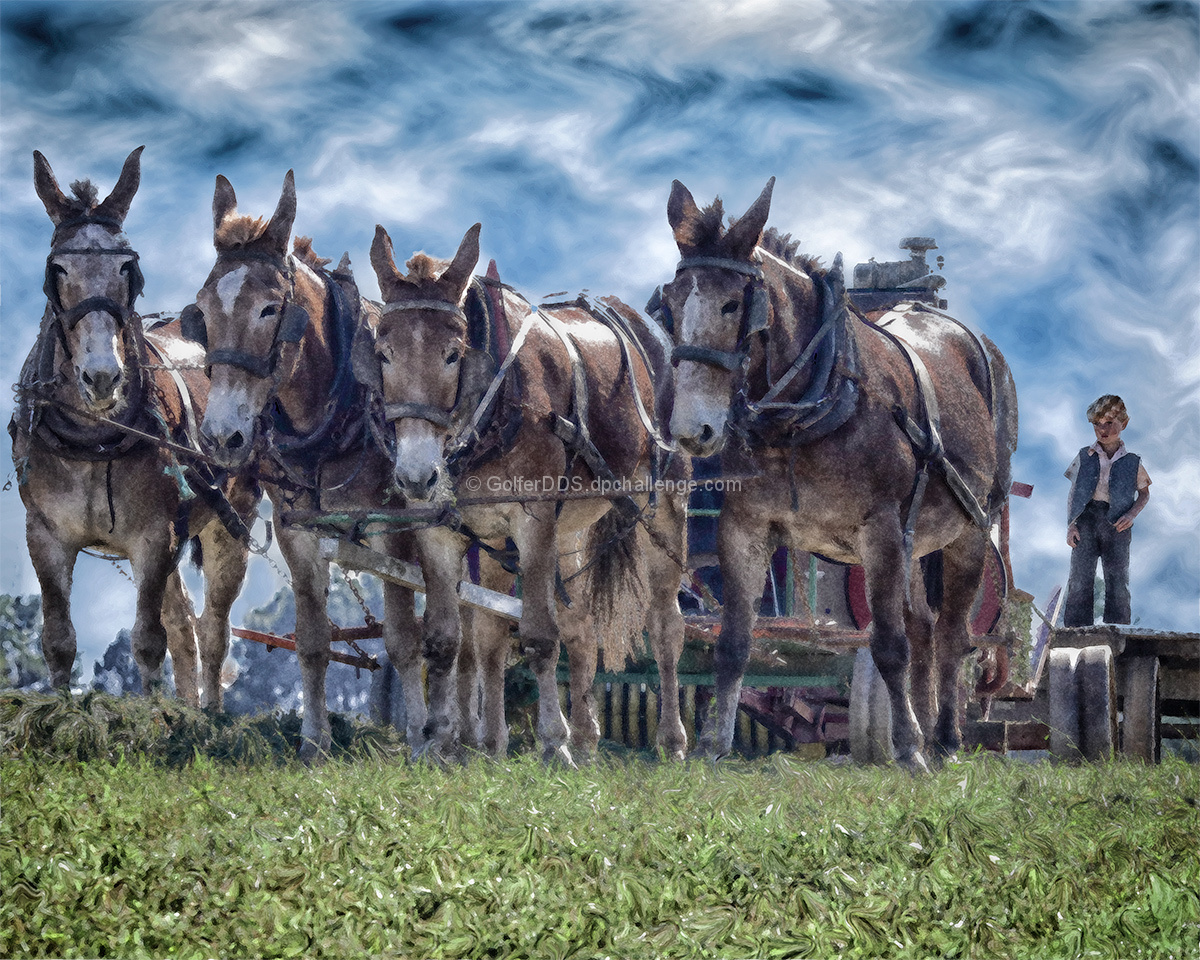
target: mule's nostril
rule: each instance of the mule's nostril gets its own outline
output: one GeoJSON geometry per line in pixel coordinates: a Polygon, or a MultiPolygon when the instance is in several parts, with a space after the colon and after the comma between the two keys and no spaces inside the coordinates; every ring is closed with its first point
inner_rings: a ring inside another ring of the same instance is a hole
{"type": "Polygon", "coordinates": [[[435,469],[431,473],[425,484],[426,491],[431,491],[436,485],[440,476],[439,471],[435,469]]]}
{"type": "Polygon", "coordinates": [[[226,442],[226,448],[231,451],[240,449],[245,444],[245,439],[242,433],[239,430],[231,435],[226,442]]]}
{"type": "Polygon", "coordinates": [[[94,385],[93,384],[93,379],[89,372],[82,372],[82,377],[83,382],[90,386],[94,385]]]}
{"type": "Polygon", "coordinates": [[[711,425],[707,424],[704,424],[699,434],[699,441],[705,444],[710,443],[714,436],[714,431],[711,425]]]}

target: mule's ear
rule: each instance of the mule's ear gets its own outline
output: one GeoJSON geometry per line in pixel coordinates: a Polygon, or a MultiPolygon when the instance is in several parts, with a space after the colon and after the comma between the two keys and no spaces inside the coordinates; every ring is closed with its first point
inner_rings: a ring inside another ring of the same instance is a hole
{"type": "Polygon", "coordinates": [[[213,203],[213,214],[214,232],[218,231],[225,218],[237,212],[237,201],[234,189],[229,181],[225,176],[217,174],[213,203]]]}
{"type": "Polygon", "coordinates": [[[701,218],[701,213],[690,191],[678,180],[674,179],[667,209],[668,219],[677,243],[680,247],[691,246],[693,242],[694,228],[701,218]]]}
{"type": "Polygon", "coordinates": [[[476,222],[466,233],[450,265],[439,278],[439,283],[452,301],[458,302],[470,282],[472,274],[478,261],[480,252],[479,239],[482,224],[476,222]]]}
{"type": "Polygon", "coordinates": [[[759,197],[741,218],[735,222],[723,239],[726,252],[735,259],[745,259],[749,257],[760,240],[768,217],[775,178],[771,177],[759,197]]]}
{"type": "Polygon", "coordinates": [[[33,154],[34,160],[34,181],[36,193],[42,201],[48,215],[55,226],[67,218],[73,210],[72,204],[60,189],[49,163],[39,151],[35,150],[33,154]]]}
{"type": "Polygon", "coordinates": [[[286,254],[297,209],[297,204],[294,175],[290,169],[285,176],[280,200],[263,234],[274,248],[286,254]]]}
{"type": "Polygon", "coordinates": [[[95,210],[98,215],[111,218],[119,223],[123,223],[140,183],[140,158],[145,145],[132,151],[126,159],[116,185],[111,193],[95,210]]]}
{"type": "Polygon", "coordinates": [[[385,287],[385,283],[392,283],[403,279],[395,264],[393,245],[390,236],[382,225],[377,224],[374,238],[370,250],[370,261],[375,272],[382,292],[386,297],[388,293],[385,287]]]}

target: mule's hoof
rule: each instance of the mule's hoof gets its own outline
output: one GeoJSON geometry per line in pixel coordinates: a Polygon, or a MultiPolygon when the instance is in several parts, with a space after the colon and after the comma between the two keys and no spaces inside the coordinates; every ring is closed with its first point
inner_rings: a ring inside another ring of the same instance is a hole
{"type": "Polygon", "coordinates": [[[570,750],[566,744],[562,744],[556,748],[549,746],[544,749],[542,758],[544,763],[551,766],[562,767],[569,769],[578,769],[570,750]]]}
{"type": "Polygon", "coordinates": [[[930,769],[921,751],[915,749],[912,753],[906,756],[897,756],[896,761],[897,765],[906,770],[912,774],[930,774],[930,769]]]}
{"type": "Polygon", "coordinates": [[[323,745],[313,740],[304,738],[299,747],[298,756],[302,763],[308,766],[317,766],[326,762],[330,755],[328,745],[323,745]]]}
{"type": "Polygon", "coordinates": [[[730,756],[730,752],[725,752],[719,751],[711,746],[702,744],[695,750],[686,756],[687,762],[705,762],[713,764],[726,760],[730,756]]]}
{"type": "Polygon", "coordinates": [[[461,764],[463,760],[463,752],[456,742],[440,742],[430,739],[417,750],[413,752],[412,757],[413,761],[427,763],[443,768],[461,764]]]}

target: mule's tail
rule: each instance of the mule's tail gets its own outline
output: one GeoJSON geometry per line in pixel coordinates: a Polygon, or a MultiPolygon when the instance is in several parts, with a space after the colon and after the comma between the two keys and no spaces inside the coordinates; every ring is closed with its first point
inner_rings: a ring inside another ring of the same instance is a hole
{"type": "Polygon", "coordinates": [[[645,618],[646,580],[646,560],[639,533],[639,524],[619,510],[611,508],[589,531],[584,555],[586,567],[586,600],[590,623],[588,627],[593,633],[600,648],[606,670],[621,670],[630,652],[641,651],[645,618]]]}
{"type": "Polygon", "coordinates": [[[996,442],[996,469],[992,486],[989,492],[987,505],[989,517],[993,523],[998,521],[1004,504],[1008,498],[1012,480],[1011,459],[1017,447],[1018,431],[1018,414],[1016,390],[1010,368],[999,349],[985,336],[981,336],[988,355],[993,385],[993,425],[996,442]]]}

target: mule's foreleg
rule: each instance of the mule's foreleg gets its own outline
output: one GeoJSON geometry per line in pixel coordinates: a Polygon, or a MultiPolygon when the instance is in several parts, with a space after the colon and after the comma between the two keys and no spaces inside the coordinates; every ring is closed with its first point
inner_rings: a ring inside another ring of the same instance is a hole
{"type": "Polygon", "coordinates": [[[329,658],[332,630],[327,614],[329,563],[320,556],[318,538],[299,529],[286,527],[277,519],[275,523],[276,536],[288,566],[291,577],[296,611],[296,651],[301,672],[303,704],[300,756],[305,763],[320,761],[328,755],[331,747],[331,735],[326,696],[326,674],[329,658]]]}
{"type": "MultiPolygon", "coordinates": [[[[137,592],[135,620],[131,637],[132,654],[140,673],[143,693],[148,695],[160,691],[163,683],[162,669],[168,646],[168,634],[163,622],[164,601],[169,579],[173,572],[173,554],[169,527],[164,523],[161,530],[154,530],[129,557],[137,592]]],[[[187,661],[183,666],[183,672],[191,671],[190,684],[186,678],[183,685],[195,694],[195,672],[196,668],[195,635],[190,627],[185,631],[190,637],[189,650],[180,649],[181,658],[187,661]]]]}
{"type": "Polygon", "coordinates": [[[942,606],[935,629],[936,664],[939,700],[936,724],[929,734],[933,745],[940,755],[951,757],[962,747],[960,719],[963,704],[962,689],[962,663],[971,650],[970,615],[982,578],[988,545],[988,533],[973,528],[944,549],[944,589],[942,606]]]}
{"type": "Polygon", "coordinates": [[[649,593],[646,628],[659,673],[660,683],[659,701],[660,715],[656,740],[657,747],[670,757],[683,759],[687,748],[687,734],[680,714],[679,697],[678,663],[684,644],[684,619],[678,600],[680,583],[685,571],[680,566],[686,555],[686,498],[677,499],[663,496],[650,520],[650,532],[643,531],[649,593]]]}
{"type": "MultiPolygon", "coordinates": [[[[909,769],[927,771],[923,753],[923,735],[913,708],[909,690],[910,648],[906,634],[904,608],[905,586],[903,572],[906,568],[901,526],[898,513],[894,509],[880,511],[869,517],[860,530],[859,549],[864,569],[869,607],[872,617],[871,651],[874,662],[888,690],[892,711],[893,747],[896,761],[909,769]]],[[[918,664],[918,669],[927,669],[927,664],[918,664]]]]}
{"type": "Polygon", "coordinates": [[[190,706],[200,706],[197,663],[197,622],[192,602],[178,571],[174,569],[168,578],[164,593],[161,616],[167,635],[167,645],[171,656],[176,696],[190,706]]]}
{"type": "Polygon", "coordinates": [[[426,607],[424,616],[423,653],[426,662],[429,709],[423,733],[425,744],[419,754],[445,760],[457,759],[460,747],[460,706],[458,700],[457,662],[462,638],[462,623],[459,609],[457,589],[466,545],[456,536],[436,528],[418,534],[421,562],[426,588],[426,607]]]}
{"type": "Polygon", "coordinates": [[[752,631],[765,578],[768,553],[768,526],[731,510],[731,499],[727,493],[725,506],[718,522],[718,552],[724,592],[721,631],[714,647],[715,691],[715,720],[711,715],[701,736],[700,753],[715,759],[731,753],[743,677],[749,657],[752,631]]]}
{"type": "Polygon", "coordinates": [[[570,747],[573,759],[591,762],[596,755],[601,732],[597,717],[594,693],[598,656],[598,641],[595,628],[588,610],[584,609],[586,600],[583,589],[573,591],[574,598],[571,606],[558,609],[562,641],[568,653],[570,697],[570,747]]]}
{"type": "MultiPolygon", "coordinates": [[[[422,643],[422,628],[414,613],[415,598],[412,590],[384,581],[383,588],[384,617],[383,628],[385,648],[390,662],[400,681],[405,710],[406,737],[410,750],[417,752],[424,746],[424,728],[427,721],[426,695],[423,676],[422,643]]],[[[411,560],[416,558],[415,542],[411,536],[387,537],[382,546],[390,556],[411,560]]]]}
{"type": "Polygon", "coordinates": [[[522,650],[536,678],[539,693],[538,710],[538,733],[542,746],[544,760],[572,763],[567,743],[568,727],[559,702],[557,679],[560,638],[556,607],[557,542],[554,503],[529,504],[514,533],[522,571],[522,615],[520,626],[522,650]]]}
{"type": "Polygon", "coordinates": [[[77,650],[76,634],[71,619],[70,598],[77,548],[65,546],[42,520],[40,511],[30,505],[27,509],[27,544],[32,564],[39,582],[42,600],[42,647],[52,686],[68,688],[77,650]]]}
{"type": "Polygon", "coordinates": [[[928,739],[933,729],[936,717],[937,699],[935,686],[934,615],[929,606],[920,564],[914,559],[909,589],[909,598],[904,607],[904,625],[909,644],[910,660],[909,669],[912,704],[923,736],[928,739]]]}
{"type": "Polygon", "coordinates": [[[200,650],[202,699],[203,707],[219,710],[223,709],[222,669],[229,651],[230,639],[230,611],[243,586],[249,558],[248,548],[228,533],[220,522],[216,521],[208,526],[200,535],[205,583],[205,598],[203,611],[199,619],[197,635],[200,650]]]}

